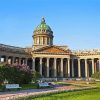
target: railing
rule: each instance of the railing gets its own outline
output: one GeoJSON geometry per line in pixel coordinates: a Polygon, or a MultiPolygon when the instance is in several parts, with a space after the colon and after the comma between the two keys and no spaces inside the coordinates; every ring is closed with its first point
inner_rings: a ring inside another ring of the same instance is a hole
{"type": "Polygon", "coordinates": [[[85,50],[72,50],[72,53],[75,54],[95,54],[100,53],[100,49],[89,49],[91,50],[87,49],[89,50],[83,49],[85,50]]]}

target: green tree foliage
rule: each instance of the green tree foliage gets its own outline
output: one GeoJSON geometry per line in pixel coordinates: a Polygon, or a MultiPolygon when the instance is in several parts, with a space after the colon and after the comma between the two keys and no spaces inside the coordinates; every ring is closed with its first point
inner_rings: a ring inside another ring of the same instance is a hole
{"type": "Polygon", "coordinates": [[[33,81],[36,82],[40,77],[41,79],[41,74],[39,72],[33,71],[32,73],[33,81]]]}
{"type": "Polygon", "coordinates": [[[10,83],[13,83],[16,84],[14,83],[19,84],[25,84],[31,82],[32,78],[32,73],[28,66],[24,65],[10,65],[4,64],[6,65],[0,65],[0,83],[3,83],[5,79],[10,83]]]}
{"type": "Polygon", "coordinates": [[[90,77],[97,79],[100,79],[100,72],[97,72],[95,73],[90,77]]]}

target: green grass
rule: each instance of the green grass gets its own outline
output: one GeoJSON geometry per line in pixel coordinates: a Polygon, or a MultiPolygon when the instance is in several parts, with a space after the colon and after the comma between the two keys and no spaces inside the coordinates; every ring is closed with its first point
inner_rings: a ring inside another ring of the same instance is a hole
{"type": "Polygon", "coordinates": [[[100,89],[92,89],[90,90],[84,90],[80,91],[66,92],[54,94],[49,94],[45,96],[46,95],[39,97],[35,97],[37,98],[32,97],[20,99],[17,100],[99,100],[100,98],[100,89]]]}
{"type": "Polygon", "coordinates": [[[96,82],[96,83],[90,85],[95,86],[100,86],[100,82],[96,82]]]}

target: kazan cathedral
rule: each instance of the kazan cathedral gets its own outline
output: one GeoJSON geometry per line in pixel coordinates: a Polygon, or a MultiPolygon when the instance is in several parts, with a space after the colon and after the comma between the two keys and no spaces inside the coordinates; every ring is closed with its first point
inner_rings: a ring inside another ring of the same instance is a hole
{"type": "Polygon", "coordinates": [[[33,43],[32,47],[28,48],[22,48],[8,45],[2,44],[0,44],[0,63],[5,62],[9,64],[13,64],[16,63],[21,64],[25,64],[29,66],[31,70],[39,72],[42,76],[43,78],[47,79],[52,78],[50,79],[57,78],[55,79],[60,78],[85,78],[89,77],[96,72],[100,71],[100,49],[84,50],[79,50],[77,51],[71,50],[67,47],[69,46],[62,46],[54,45],[53,42],[54,35],[52,30],[46,23],[44,18],[42,18],[41,23],[37,26],[33,32],[33,34],[32,39],[33,37],[33,43]]]}

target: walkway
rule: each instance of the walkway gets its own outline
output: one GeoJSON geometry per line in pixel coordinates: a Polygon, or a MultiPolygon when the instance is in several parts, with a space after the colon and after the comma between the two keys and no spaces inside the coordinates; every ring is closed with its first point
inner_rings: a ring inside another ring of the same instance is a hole
{"type": "MultiPolygon", "coordinates": [[[[13,99],[14,100],[14,99],[19,97],[32,96],[30,95],[36,96],[49,93],[56,93],[62,91],[68,91],[76,89],[82,89],[87,88],[85,87],[81,88],[76,87],[78,88],[71,86],[56,86],[55,88],[49,89],[37,89],[23,90],[15,92],[0,92],[0,100],[6,100],[13,99]]],[[[89,88],[91,87],[87,87],[88,88],[89,88]]]]}

